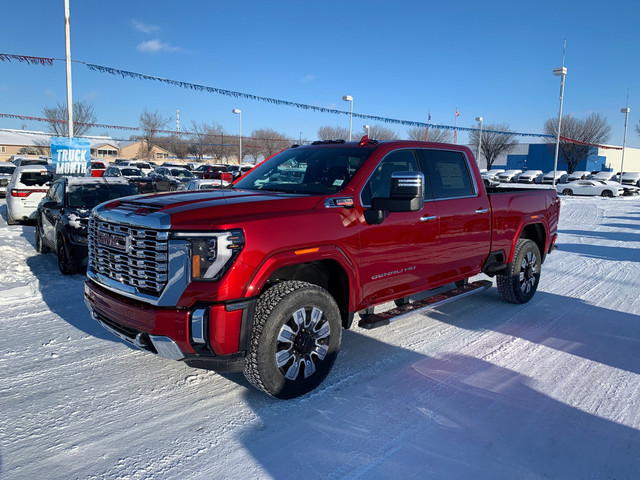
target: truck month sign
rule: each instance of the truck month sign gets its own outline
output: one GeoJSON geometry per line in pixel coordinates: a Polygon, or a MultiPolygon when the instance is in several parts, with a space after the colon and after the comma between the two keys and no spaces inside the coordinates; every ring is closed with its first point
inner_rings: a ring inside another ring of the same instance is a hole
{"type": "Polygon", "coordinates": [[[56,174],[82,176],[89,175],[90,169],[90,142],[85,139],[80,139],[64,137],[51,137],[51,149],[52,161],[56,174]]]}

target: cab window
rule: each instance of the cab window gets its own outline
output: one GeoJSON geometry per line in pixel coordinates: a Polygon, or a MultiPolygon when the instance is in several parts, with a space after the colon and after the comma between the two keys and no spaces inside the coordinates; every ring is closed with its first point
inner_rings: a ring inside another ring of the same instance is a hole
{"type": "MultiPolygon", "coordinates": [[[[363,206],[370,206],[373,198],[390,196],[391,182],[391,176],[393,172],[415,172],[419,171],[418,164],[414,149],[407,149],[405,150],[400,150],[389,153],[379,164],[363,189],[361,198],[363,206]]],[[[430,194],[425,196],[429,198],[430,194]]]]}

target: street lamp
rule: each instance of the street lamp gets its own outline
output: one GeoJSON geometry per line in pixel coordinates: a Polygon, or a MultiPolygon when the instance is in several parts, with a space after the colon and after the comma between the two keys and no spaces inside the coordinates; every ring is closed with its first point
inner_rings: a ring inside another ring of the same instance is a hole
{"type": "Polygon", "coordinates": [[[479,122],[480,126],[478,140],[478,145],[477,150],[476,161],[479,166],[480,162],[481,141],[483,122],[483,117],[479,116],[481,117],[476,117],[475,120],[479,122]]]}
{"type": "Polygon", "coordinates": [[[565,80],[565,77],[567,73],[567,69],[564,65],[565,61],[566,41],[565,39],[563,46],[563,63],[561,68],[555,68],[552,75],[561,77],[560,100],[556,145],[554,161],[554,167],[553,186],[555,190],[556,185],[557,165],[558,161],[559,147],[561,126],[562,120],[563,100],[565,80]]]}
{"type": "Polygon", "coordinates": [[[353,105],[353,97],[350,95],[345,95],[341,98],[345,101],[349,101],[350,103],[350,112],[349,141],[353,140],[352,139],[352,125],[353,105]]]}
{"type": "Polygon", "coordinates": [[[364,125],[364,129],[365,128],[367,133],[367,137],[369,137],[370,131],[370,126],[368,125],[364,125]]]}
{"type": "Polygon", "coordinates": [[[626,143],[627,130],[628,120],[628,116],[630,112],[630,108],[626,107],[621,109],[621,113],[625,113],[625,119],[624,134],[622,154],[620,172],[620,176],[619,180],[621,185],[622,185],[623,168],[624,158],[626,143]]]}
{"type": "Polygon", "coordinates": [[[238,163],[241,164],[242,162],[242,111],[239,109],[234,109],[233,108],[232,113],[240,115],[239,116],[239,156],[238,163]]]}

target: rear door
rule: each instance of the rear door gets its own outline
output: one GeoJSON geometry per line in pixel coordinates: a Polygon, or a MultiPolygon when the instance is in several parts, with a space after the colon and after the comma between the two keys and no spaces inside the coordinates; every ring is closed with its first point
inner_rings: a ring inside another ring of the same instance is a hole
{"type": "Polygon", "coordinates": [[[427,149],[418,149],[421,165],[429,174],[434,199],[437,204],[440,246],[437,264],[434,269],[435,280],[440,283],[447,280],[452,281],[479,273],[490,250],[491,234],[491,207],[487,196],[476,182],[467,156],[462,151],[427,149]]]}

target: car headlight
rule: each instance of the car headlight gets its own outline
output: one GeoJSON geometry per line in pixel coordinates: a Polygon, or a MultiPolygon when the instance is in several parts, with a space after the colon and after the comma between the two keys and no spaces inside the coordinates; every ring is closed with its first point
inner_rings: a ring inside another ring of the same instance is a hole
{"type": "Polygon", "coordinates": [[[234,230],[222,232],[180,232],[174,233],[173,237],[189,241],[191,265],[191,279],[197,281],[217,281],[226,272],[240,252],[244,244],[244,236],[242,230],[234,230]]]}

